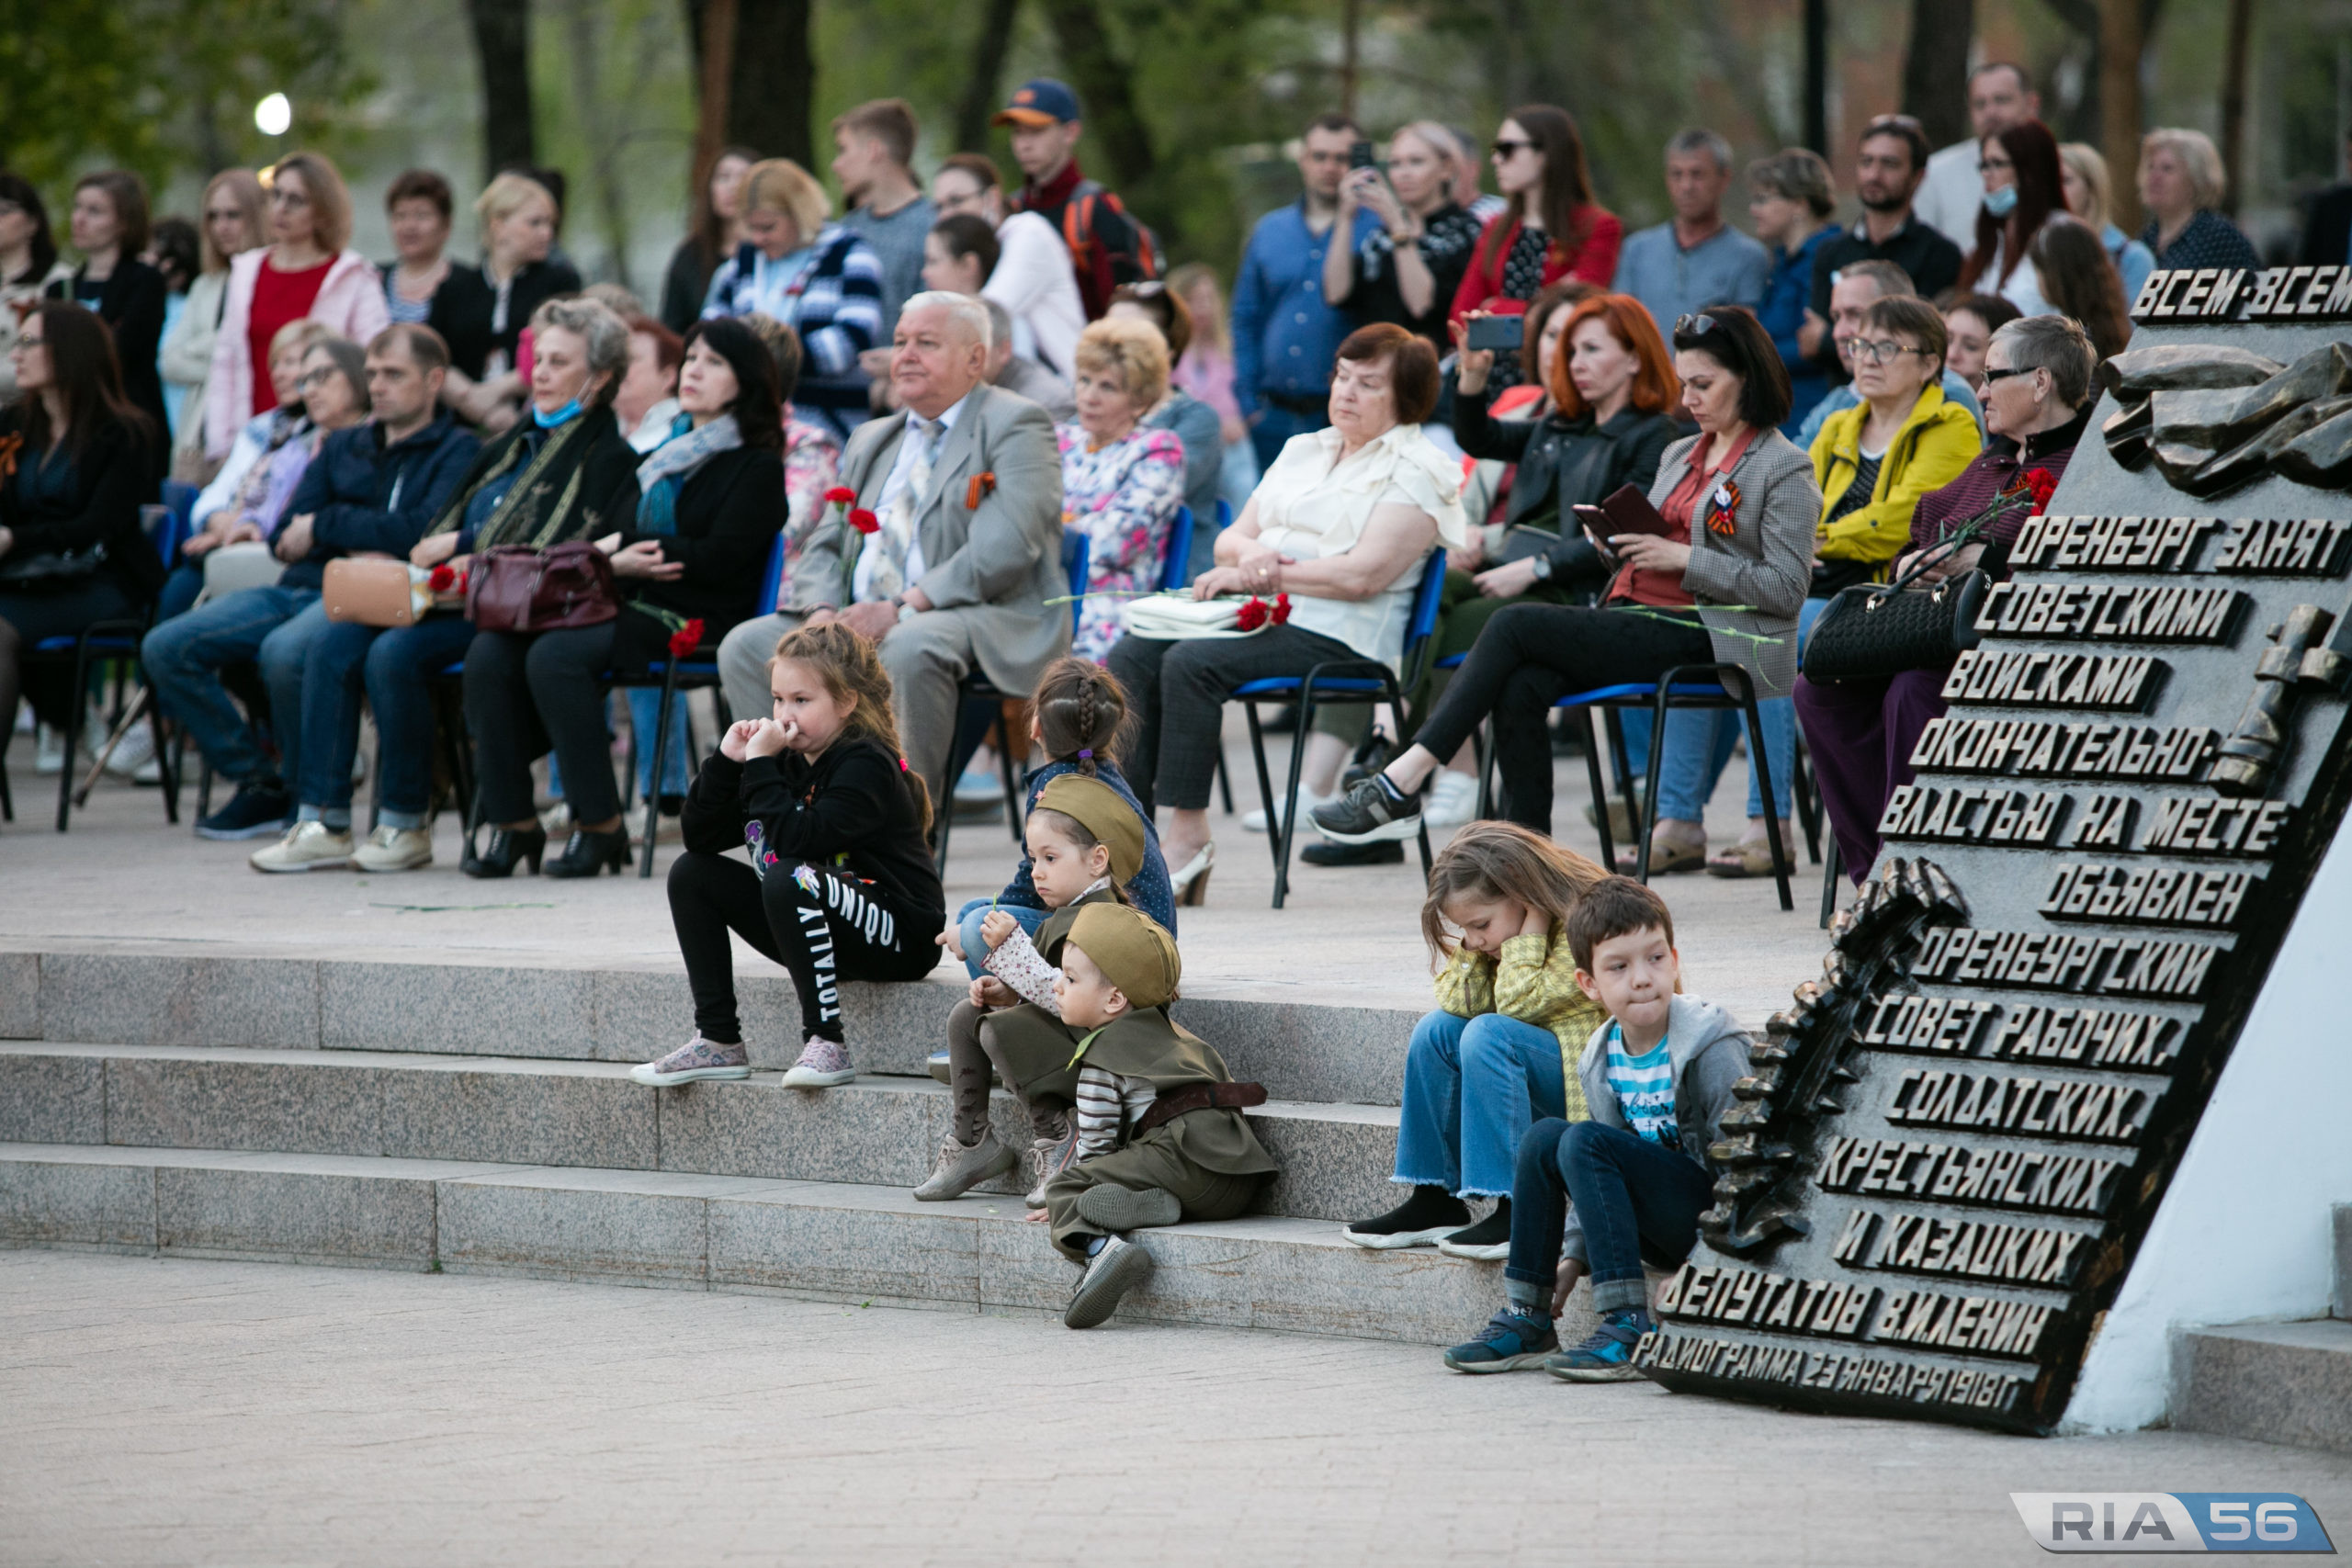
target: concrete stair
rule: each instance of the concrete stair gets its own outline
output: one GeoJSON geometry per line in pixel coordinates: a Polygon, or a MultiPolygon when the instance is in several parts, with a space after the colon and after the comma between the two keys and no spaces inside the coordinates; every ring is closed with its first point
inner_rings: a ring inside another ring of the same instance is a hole
{"type": "MultiPolygon", "coordinates": [[[[973,1311],[1061,1311],[1077,1273],[1023,1217],[1014,1182],[944,1205],[911,1199],[947,1129],[950,1100],[922,1071],[960,986],[846,987],[862,1077],[848,1088],[807,1093],[780,1087],[797,1014],[787,980],[747,976],[741,999],[756,1070],[751,1079],[654,1091],[628,1080],[625,1067],[676,1043],[681,996],[675,971],[548,963],[422,964],[300,956],[105,951],[0,952],[0,1244],[536,1276],[973,1311]]],[[[1180,1002],[1178,1016],[1216,1042],[1238,1077],[1263,1081],[1277,1098],[1249,1114],[1282,1168],[1250,1217],[1141,1233],[1159,1269],[1123,1316],[1437,1344],[1465,1338],[1501,1303],[1500,1266],[1346,1244],[1338,1223],[1388,1207],[1408,1011],[1198,998],[1180,1002]]],[[[1025,1117],[1008,1095],[991,1106],[1000,1138],[1026,1143],[1025,1117]]],[[[1561,1332],[1580,1338],[1592,1326],[1575,1307],[1561,1332]]]]}
{"type": "Polygon", "coordinates": [[[2352,1209],[2339,1204],[2333,1212],[2334,1290],[2332,1317],[2301,1322],[2188,1328],[2179,1331],[2174,1342],[2171,1405],[2176,1427],[2352,1454],[2352,1209]]]}

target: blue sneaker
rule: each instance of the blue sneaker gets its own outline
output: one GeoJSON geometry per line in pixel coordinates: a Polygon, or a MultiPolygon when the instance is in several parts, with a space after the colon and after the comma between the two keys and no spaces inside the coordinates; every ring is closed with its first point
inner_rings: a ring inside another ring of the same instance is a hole
{"type": "Polygon", "coordinates": [[[283,785],[273,780],[240,783],[232,798],[223,807],[195,824],[196,836],[211,840],[238,840],[284,835],[296,812],[296,802],[283,785]]]}
{"type": "Polygon", "coordinates": [[[1538,1366],[1560,1348],[1552,1320],[1508,1309],[1495,1314],[1481,1337],[1448,1349],[1443,1357],[1446,1366],[1469,1374],[1503,1372],[1538,1366]]]}
{"type": "Polygon", "coordinates": [[[1610,1382],[1641,1381],[1645,1375],[1632,1363],[1632,1355],[1641,1337],[1656,1327],[1645,1312],[1639,1309],[1626,1309],[1605,1315],[1599,1329],[1583,1343],[1544,1360],[1544,1369],[1556,1378],[1574,1382],[1610,1382]]]}

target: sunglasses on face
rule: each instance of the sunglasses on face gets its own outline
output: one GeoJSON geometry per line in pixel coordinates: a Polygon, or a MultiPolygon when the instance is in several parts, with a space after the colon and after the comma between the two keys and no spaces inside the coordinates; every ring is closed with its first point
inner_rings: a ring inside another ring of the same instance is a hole
{"type": "Polygon", "coordinates": [[[1521,152],[1532,150],[1535,144],[1531,141],[1499,138],[1493,141],[1491,148],[1493,157],[1498,161],[1508,162],[1521,152]]]}
{"type": "Polygon", "coordinates": [[[2007,367],[1996,368],[1988,366],[1982,370],[1982,377],[1987,386],[2003,379],[2013,377],[2031,374],[2034,367],[2007,367]]]}

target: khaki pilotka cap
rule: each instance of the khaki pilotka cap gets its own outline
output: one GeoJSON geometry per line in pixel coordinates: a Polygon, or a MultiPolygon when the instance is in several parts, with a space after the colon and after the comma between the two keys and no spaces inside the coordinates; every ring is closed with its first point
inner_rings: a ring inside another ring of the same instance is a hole
{"type": "Polygon", "coordinates": [[[1123,905],[1098,901],[1082,907],[1066,941],[1084,952],[1136,1009],[1163,1008],[1176,994],[1181,977],[1181,961],[1174,937],[1141,910],[1123,905]]]}
{"type": "Polygon", "coordinates": [[[1142,869],[1146,842],[1144,823],[1135,808],[1112,787],[1096,778],[1078,773],[1059,775],[1046,784],[1035,805],[1061,812],[1075,819],[1110,851],[1111,877],[1121,886],[1132,881],[1142,869]]]}

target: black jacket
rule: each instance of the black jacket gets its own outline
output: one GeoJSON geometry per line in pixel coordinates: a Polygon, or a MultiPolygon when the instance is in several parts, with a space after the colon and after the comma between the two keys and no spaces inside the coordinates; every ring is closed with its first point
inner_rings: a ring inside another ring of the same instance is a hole
{"type": "Polygon", "coordinates": [[[386,448],[380,426],[372,422],[330,434],[306,469],[285,510],[288,520],[307,513],[313,517],[313,544],[307,558],[288,567],[280,580],[282,586],[320,588],[327,560],[368,550],[404,558],[426,528],[439,515],[479,451],[479,440],[444,410],[421,431],[386,448]]]}
{"type": "Polygon", "coordinates": [[[455,263],[430,302],[427,321],[449,344],[452,365],[470,378],[481,379],[492,348],[504,350],[509,368],[514,368],[519,335],[540,303],[555,296],[578,292],[582,286],[578,274],[568,263],[550,261],[526,265],[513,279],[504,331],[492,332],[498,293],[480,268],[455,263]]]}
{"type": "Polygon", "coordinates": [[[774,450],[740,447],[712,457],[686,479],[678,497],[674,535],[640,534],[632,523],[622,530],[622,547],[650,539],[662,545],[665,560],[684,563],[684,576],[670,581],[622,581],[631,606],[621,615],[613,655],[613,668],[626,672],[652,665],[663,657],[670,633],[668,625],[639,606],[651,606],[706,624],[700,646],[712,649],[734,625],[774,607],[756,604],[767,561],[786,518],[781,454],[774,450]]]}
{"type": "MultiPolygon", "coordinates": [[[[107,553],[103,569],[135,603],[152,603],[166,575],[155,547],[141,525],[141,507],[155,496],[157,486],[149,444],[129,425],[110,420],[93,433],[77,459],[76,490],[70,503],[28,513],[20,503],[15,478],[0,482],[0,523],[14,533],[11,555],[82,550],[103,542],[107,553]]],[[[24,434],[24,412],[19,408],[0,410],[0,443],[24,434]]],[[[27,449],[18,454],[19,464],[29,464],[37,455],[27,449]]]]}
{"type": "Polygon", "coordinates": [[[1681,434],[1668,416],[1629,409],[1599,424],[1589,412],[1572,420],[1554,414],[1532,421],[1499,421],[1489,417],[1489,396],[1455,394],[1453,428],[1458,442],[1469,457],[1516,463],[1506,509],[1507,523],[1549,528],[1560,534],[1562,543],[1551,552],[1555,581],[1602,569],[1599,558],[1566,511],[1577,504],[1593,505],[1628,483],[1646,492],[1653,483],[1663,451],[1681,434]]]}
{"type": "MultiPolygon", "coordinates": [[[[112,331],[125,395],[130,402],[155,422],[158,431],[169,431],[157,358],[169,296],[168,285],[159,269],[127,256],[119,261],[103,286],[96,311],[112,331]]],[[[49,298],[75,299],[75,288],[86,271],[86,265],[77,270],[71,283],[62,280],[50,286],[49,298]]],[[[151,461],[168,460],[167,441],[164,451],[151,455],[151,461]]]]}
{"type": "Polygon", "coordinates": [[[910,779],[898,758],[874,740],[840,739],[812,762],[791,751],[739,763],[715,753],[703,763],[684,806],[680,826],[686,849],[713,855],[745,847],[747,823],[759,822],[763,841],[753,853],[762,876],[789,876],[799,863],[835,865],[871,885],[877,899],[897,918],[927,933],[944,925],[944,893],[916,814],[910,779]]]}

